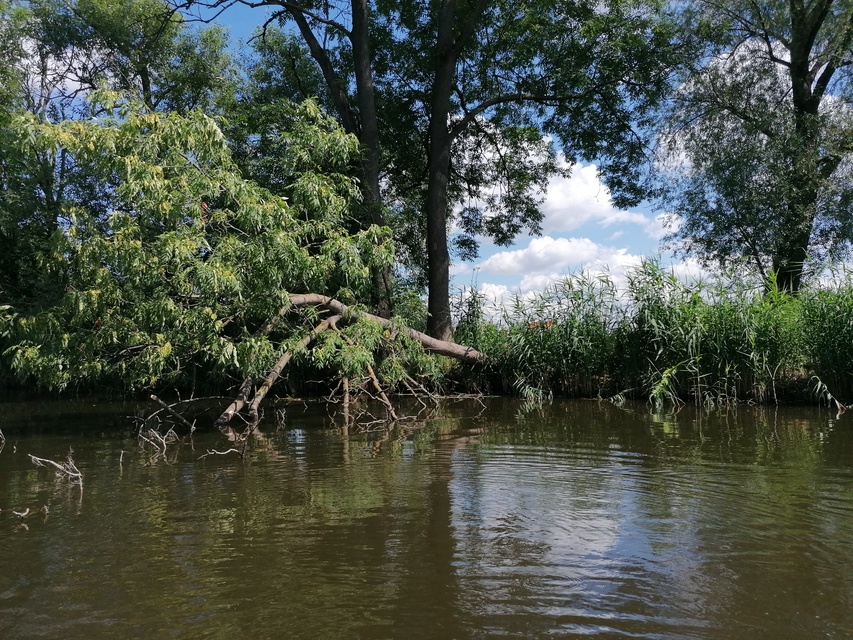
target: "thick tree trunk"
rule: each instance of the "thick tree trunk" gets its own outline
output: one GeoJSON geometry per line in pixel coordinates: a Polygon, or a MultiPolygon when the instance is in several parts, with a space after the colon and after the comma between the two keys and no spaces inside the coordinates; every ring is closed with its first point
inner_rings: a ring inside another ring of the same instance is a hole
{"type": "MultiPolygon", "coordinates": [[[[359,138],[363,148],[362,167],[362,183],[363,203],[367,210],[369,220],[375,225],[384,226],[385,222],[380,187],[380,143],[370,45],[368,6],[366,0],[352,0],[352,35],[353,57],[361,127],[359,138]]],[[[387,269],[375,269],[372,275],[374,295],[373,303],[378,315],[384,318],[390,318],[392,311],[391,270],[387,269]]]]}
{"type": "Polygon", "coordinates": [[[777,287],[781,290],[794,294],[800,290],[804,266],[808,258],[808,244],[810,233],[802,233],[792,238],[786,244],[780,247],[773,259],[773,270],[775,274],[777,287]]]}
{"type": "Polygon", "coordinates": [[[841,155],[823,155],[820,146],[820,126],[818,121],[821,103],[841,60],[832,57],[813,69],[813,52],[817,36],[829,16],[834,0],[822,0],[808,7],[802,0],[790,0],[789,7],[791,37],[788,46],[790,57],[788,71],[791,83],[791,98],[794,115],[795,139],[791,145],[792,153],[789,160],[792,171],[790,178],[791,189],[788,196],[787,215],[783,222],[782,237],[771,258],[778,288],[796,294],[801,287],[803,270],[809,256],[809,248],[816,216],[822,181],[830,177],[841,161],[841,155]]]}
{"type": "Polygon", "coordinates": [[[455,15],[455,0],[444,0],[439,20],[435,61],[435,72],[430,103],[429,143],[428,152],[428,184],[426,205],[428,269],[428,332],[430,336],[443,341],[452,340],[452,323],[449,292],[449,276],[450,260],[447,235],[448,189],[452,138],[450,134],[448,120],[453,82],[458,55],[453,46],[453,26],[455,15]]]}
{"type": "MultiPolygon", "coordinates": [[[[351,0],[352,28],[347,34],[352,44],[353,58],[353,72],[355,77],[358,111],[354,111],[348,97],[345,83],[335,69],[329,54],[315,35],[304,13],[298,6],[288,5],[285,10],[293,17],[314,59],[320,68],[344,129],[349,133],[357,136],[362,147],[362,159],[358,172],[366,215],[364,226],[371,224],[386,226],[380,186],[380,144],[370,44],[369,19],[369,9],[366,0],[351,0]]],[[[380,317],[389,318],[393,309],[391,304],[393,275],[390,268],[375,269],[372,275],[374,296],[372,302],[380,317]]]]}

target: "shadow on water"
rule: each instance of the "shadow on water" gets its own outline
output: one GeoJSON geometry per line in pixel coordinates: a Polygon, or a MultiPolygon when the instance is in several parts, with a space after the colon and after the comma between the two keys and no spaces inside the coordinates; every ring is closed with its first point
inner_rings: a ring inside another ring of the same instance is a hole
{"type": "Polygon", "coordinates": [[[472,401],[447,403],[432,418],[385,432],[343,434],[322,406],[290,406],[284,425],[268,424],[245,459],[232,455],[198,458],[211,447],[223,448],[220,435],[202,433],[157,460],[140,450],[127,417],[134,406],[4,406],[0,426],[9,441],[0,455],[0,633],[3,638],[64,637],[175,638],[488,638],[492,637],[777,638],[853,638],[853,418],[814,409],[740,409],[730,413],[656,415],[643,405],[621,407],[599,402],[558,402],[521,417],[515,400],[487,399],[484,406],[472,401]],[[82,490],[32,465],[26,453],[61,460],[71,447],[84,479],[82,490]],[[12,512],[44,505],[50,512],[21,519],[12,512]]]}

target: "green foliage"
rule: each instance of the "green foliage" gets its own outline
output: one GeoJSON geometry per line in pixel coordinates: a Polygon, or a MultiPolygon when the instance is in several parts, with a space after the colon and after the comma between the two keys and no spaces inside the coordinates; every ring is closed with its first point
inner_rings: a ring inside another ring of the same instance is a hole
{"type": "Polygon", "coordinates": [[[232,72],[225,50],[226,40],[221,29],[193,30],[161,0],[124,0],[120,2],[33,0],[0,5],[0,36],[3,61],[0,65],[0,266],[0,297],[20,310],[54,305],[63,294],[65,283],[50,270],[53,234],[69,225],[68,214],[80,207],[98,219],[108,215],[111,197],[103,195],[116,187],[85,153],[72,154],[65,146],[45,144],[36,148],[12,119],[25,112],[42,122],[89,121],[98,109],[81,97],[99,87],[122,90],[137,96],[150,109],[185,111],[198,107],[212,108],[217,95],[228,86],[232,72]]]}
{"type": "Polygon", "coordinates": [[[287,304],[287,293],[312,291],[334,295],[343,287],[357,295],[368,295],[370,265],[391,262],[387,230],[373,227],[348,235],[345,222],[357,188],[342,174],[316,172],[315,151],[327,168],[333,155],[345,166],[358,150],[354,139],[341,133],[311,102],[299,107],[302,123],[286,133],[295,168],[284,199],[240,178],[220,130],[212,119],[197,111],[184,115],[151,113],[132,103],[116,102],[116,95],[100,94],[100,108],[116,114],[95,120],[46,123],[22,114],[12,122],[23,155],[60,151],[91,168],[107,210],[77,204],[63,208],[64,222],[53,235],[48,270],[65,288],[56,303],[33,313],[22,310],[12,323],[12,345],[7,351],[15,371],[51,388],[109,382],[131,388],[186,382],[199,370],[214,379],[264,373],[292,335],[302,336],[306,325],[294,322],[267,336],[256,334],[260,326],[287,304]]]}
{"type": "Polygon", "coordinates": [[[853,342],[850,337],[853,332],[853,283],[850,272],[842,272],[831,288],[820,288],[806,291],[801,297],[803,316],[803,329],[805,350],[808,355],[809,369],[834,391],[835,395],[853,396],[853,342]]]}
{"type": "MultiPolygon", "coordinates": [[[[557,154],[561,150],[569,163],[581,158],[594,159],[619,205],[635,202],[644,194],[644,137],[649,109],[664,96],[674,55],[672,26],[656,2],[562,2],[527,0],[523,2],[459,2],[451,19],[456,62],[447,106],[450,162],[446,174],[449,209],[455,213],[457,232],[450,245],[460,259],[475,259],[482,237],[504,246],[523,233],[540,233],[542,218],[541,203],[550,178],[567,173],[569,168],[557,154]]],[[[416,4],[393,1],[378,3],[371,32],[383,154],[389,180],[384,192],[401,258],[416,284],[426,282],[425,211],[427,160],[423,151],[436,96],[436,59],[445,54],[438,50],[447,5],[439,3],[416,4]]]]}
{"type": "Polygon", "coordinates": [[[850,3],[834,0],[821,3],[819,12],[802,0],[786,3],[731,0],[710,3],[703,0],[681,14],[684,32],[702,32],[706,40],[673,99],[662,137],[667,161],[662,164],[662,208],[678,220],[668,239],[670,247],[713,264],[730,265],[736,260],[768,277],[775,272],[781,289],[798,290],[804,268],[818,273],[825,263],[841,260],[849,253],[851,233],[851,137],[853,133],[853,86],[848,68],[853,46],[850,36],[850,3]]]}

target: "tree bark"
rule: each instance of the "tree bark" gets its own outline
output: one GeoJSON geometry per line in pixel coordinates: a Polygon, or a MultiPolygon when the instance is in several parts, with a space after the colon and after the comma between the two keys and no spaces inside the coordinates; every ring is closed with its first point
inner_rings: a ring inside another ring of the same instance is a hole
{"type": "MultiPolygon", "coordinates": [[[[839,47],[838,51],[818,67],[814,65],[813,55],[819,34],[829,16],[834,0],[820,0],[809,7],[801,0],[789,0],[789,15],[791,36],[787,46],[790,55],[789,72],[794,121],[795,140],[789,160],[792,170],[790,178],[791,187],[782,237],[772,256],[772,264],[778,288],[796,294],[800,289],[804,267],[809,257],[809,248],[817,211],[821,181],[829,178],[841,161],[841,155],[830,153],[821,158],[819,125],[818,120],[821,103],[837,69],[849,63],[843,59],[845,46],[839,47]]],[[[847,44],[853,35],[853,22],[848,27],[847,44]]]]}
{"type": "Polygon", "coordinates": [[[435,60],[435,74],[430,102],[428,161],[428,182],[426,206],[428,269],[428,334],[434,338],[444,341],[452,340],[452,321],[449,297],[449,274],[450,260],[447,237],[448,198],[447,194],[452,140],[448,127],[451,94],[458,55],[453,46],[453,29],[456,5],[455,0],[444,0],[439,18],[435,60]]]}
{"type": "MultiPolygon", "coordinates": [[[[316,37],[303,11],[297,6],[288,3],[284,5],[288,14],[293,18],[315,61],[319,66],[338,113],[341,124],[347,132],[357,137],[362,147],[362,157],[358,171],[367,224],[386,226],[380,184],[380,144],[370,44],[369,9],[366,0],[351,0],[352,29],[345,34],[351,42],[353,55],[353,72],[355,77],[358,112],[354,111],[346,92],[346,86],[337,72],[327,51],[316,37]]],[[[392,289],[393,275],[390,268],[374,268],[372,275],[374,297],[372,301],[380,317],[390,318],[392,311],[392,289]]]]}
{"type": "Polygon", "coordinates": [[[289,362],[295,353],[305,348],[324,331],[334,326],[336,321],[341,319],[340,314],[326,319],[312,329],[310,333],[303,337],[295,347],[284,352],[256,391],[249,408],[249,412],[251,424],[256,424],[259,419],[259,408],[262,401],[280,376],[284,368],[289,362]]]}
{"type": "Polygon", "coordinates": [[[451,130],[449,119],[451,102],[458,60],[462,52],[475,33],[478,24],[488,4],[487,0],[479,0],[471,5],[466,19],[462,21],[456,13],[457,5],[456,0],[443,0],[440,11],[435,51],[435,71],[430,99],[429,139],[428,148],[428,180],[426,206],[428,269],[428,334],[434,338],[444,341],[451,341],[453,333],[449,291],[449,277],[450,259],[447,234],[448,208],[448,187],[453,139],[460,132],[451,130]]]}

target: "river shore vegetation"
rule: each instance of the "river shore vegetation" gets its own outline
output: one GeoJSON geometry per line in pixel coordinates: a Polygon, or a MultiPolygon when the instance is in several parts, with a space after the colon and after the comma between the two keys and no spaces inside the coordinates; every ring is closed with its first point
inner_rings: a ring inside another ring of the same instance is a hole
{"type": "Polygon", "coordinates": [[[389,420],[397,418],[389,393],[413,394],[423,403],[445,393],[517,393],[534,405],[554,395],[647,400],[657,405],[798,401],[842,402],[853,395],[851,315],[853,291],[849,274],[821,280],[829,265],[849,258],[853,225],[853,83],[853,31],[849,2],[780,3],[704,0],[687,6],[655,0],[337,3],[135,0],[0,0],[0,373],[6,385],[61,392],[109,389],[117,393],[225,394],[232,400],[216,421],[223,430],[238,415],[255,425],[265,398],[277,383],[281,393],[323,392],[347,406],[361,396],[380,401],[389,420]],[[508,246],[520,233],[540,234],[547,183],[578,160],[594,161],[616,207],[646,202],[669,215],[668,249],[699,259],[719,275],[703,283],[685,283],[650,260],[619,281],[606,275],[577,274],[492,314],[476,290],[463,291],[455,315],[448,285],[451,259],[474,260],[484,239],[508,246]],[[273,7],[275,13],[249,45],[237,51],[211,17],[236,5],[273,7]]]}
{"type": "Polygon", "coordinates": [[[519,296],[486,322],[486,300],[473,296],[466,300],[457,335],[488,356],[468,383],[489,392],[517,393],[534,403],[550,396],[595,397],[621,402],[627,399],[644,399],[658,406],[677,407],[687,402],[707,407],[724,407],[739,403],[824,402],[839,408],[841,400],[853,397],[853,314],[853,275],[848,271],[833,272],[825,281],[805,288],[795,295],[761,279],[757,274],[737,273],[707,281],[684,281],[652,259],[627,273],[627,281],[620,284],[607,274],[581,274],[569,276],[533,296],[519,296]]]}

